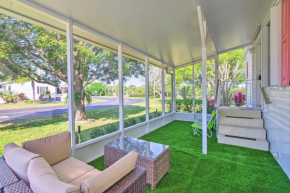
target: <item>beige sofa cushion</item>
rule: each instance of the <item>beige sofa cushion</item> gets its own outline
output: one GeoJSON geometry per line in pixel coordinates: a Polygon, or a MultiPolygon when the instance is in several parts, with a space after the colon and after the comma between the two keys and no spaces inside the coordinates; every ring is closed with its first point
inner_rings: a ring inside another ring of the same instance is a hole
{"type": "Polygon", "coordinates": [[[4,148],[4,155],[6,162],[13,171],[17,176],[18,178],[22,180],[28,185],[29,185],[29,181],[27,175],[27,170],[30,162],[34,159],[40,157],[40,155],[35,154],[28,151],[20,147],[13,143],[9,143],[11,144],[7,144],[4,148]]]}
{"type": "Polygon", "coordinates": [[[121,179],[134,169],[135,167],[138,155],[136,152],[130,152],[122,158],[105,170],[99,174],[84,181],[81,185],[81,192],[84,193],[102,193],[121,179]]]}
{"type": "Polygon", "coordinates": [[[28,177],[30,182],[30,186],[34,193],[79,193],[80,191],[79,187],[73,186],[73,185],[62,182],[58,179],[55,173],[46,161],[41,157],[40,157],[31,161],[28,168],[28,177]]]}
{"type": "Polygon", "coordinates": [[[52,166],[52,168],[56,174],[60,181],[62,181],[66,183],[69,183],[84,175],[94,169],[92,166],[88,165],[87,164],[72,157],[70,157],[65,160],[52,166]]]}
{"type": "Polygon", "coordinates": [[[69,131],[67,131],[62,133],[30,141],[29,141],[22,143],[22,147],[27,150],[34,153],[41,155],[49,164],[49,165],[53,165],[71,156],[71,135],[69,131]]]}

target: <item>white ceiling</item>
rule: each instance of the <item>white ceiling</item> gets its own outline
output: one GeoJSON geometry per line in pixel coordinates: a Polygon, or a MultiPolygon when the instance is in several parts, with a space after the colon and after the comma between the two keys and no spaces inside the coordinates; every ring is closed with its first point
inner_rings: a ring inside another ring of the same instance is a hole
{"type": "MultiPolygon", "coordinates": [[[[201,46],[200,33],[196,5],[194,0],[92,0],[24,0],[17,1],[11,0],[1,0],[0,5],[0,12],[43,26],[50,24],[47,27],[54,30],[53,27],[57,27],[62,34],[65,29],[65,23],[61,20],[44,13],[32,7],[27,6],[27,2],[35,4],[43,8],[66,18],[71,18],[75,22],[105,35],[119,42],[121,42],[155,58],[166,63],[177,66],[201,59],[201,46]]],[[[218,52],[222,51],[250,43],[258,26],[262,24],[274,0],[200,0],[203,9],[208,22],[209,31],[218,52]]],[[[106,39],[81,30],[78,28],[74,28],[74,33],[79,37],[81,36],[94,42],[98,43],[112,50],[116,50],[116,44],[106,40],[106,39]]],[[[207,55],[210,56],[214,55],[209,38],[207,44],[208,48],[207,55]]],[[[140,58],[140,53],[135,53],[131,50],[125,49],[126,53],[140,58]]]]}
{"type": "Polygon", "coordinates": [[[275,1],[271,0],[200,0],[201,5],[206,16],[210,33],[216,47],[217,52],[221,52],[243,45],[249,44],[252,40],[259,25],[262,25],[266,17],[269,12],[271,7],[275,1]]]}

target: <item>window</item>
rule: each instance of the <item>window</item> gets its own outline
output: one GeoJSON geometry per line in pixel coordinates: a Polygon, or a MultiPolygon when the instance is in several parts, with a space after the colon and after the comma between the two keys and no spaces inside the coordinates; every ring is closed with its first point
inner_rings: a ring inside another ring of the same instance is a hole
{"type": "Polygon", "coordinates": [[[177,112],[181,112],[192,113],[193,111],[193,92],[192,65],[190,65],[177,69],[176,72],[176,110],[177,112]]]}
{"type": "Polygon", "coordinates": [[[151,65],[149,65],[149,99],[150,97],[149,104],[149,118],[151,119],[156,118],[162,115],[162,87],[161,83],[162,75],[162,69],[159,67],[151,65]]]}
{"type": "Polygon", "coordinates": [[[61,92],[60,88],[57,87],[56,90],[56,94],[62,94],[62,90],[61,92]]]}
{"type": "Polygon", "coordinates": [[[165,78],[164,76],[165,80],[164,79],[165,83],[165,90],[164,94],[165,98],[165,114],[171,113],[172,111],[172,75],[173,71],[168,69],[165,69],[165,78]]]}
{"type": "MultiPolygon", "coordinates": [[[[8,56],[10,60],[4,59],[1,63],[8,71],[1,77],[3,82],[11,82],[11,85],[7,86],[4,92],[6,104],[0,104],[0,110],[6,110],[6,112],[1,114],[0,121],[0,156],[3,155],[3,148],[5,144],[13,142],[21,146],[21,142],[40,138],[59,133],[68,130],[68,117],[66,108],[60,108],[55,110],[58,106],[66,106],[64,98],[61,102],[51,101],[41,102],[37,99],[39,94],[44,94],[48,89],[49,85],[56,85],[62,83],[57,74],[60,73],[66,76],[66,37],[55,32],[49,31],[45,29],[5,15],[0,14],[0,20],[6,25],[0,25],[1,37],[1,41],[10,43],[1,45],[0,52],[8,56]],[[46,107],[44,112],[35,111],[35,107],[46,107]],[[53,68],[50,61],[56,61],[53,68]],[[27,77],[28,73],[32,77],[27,77]],[[49,106],[56,108],[46,108],[49,106]],[[33,82],[31,78],[36,79],[33,82]]],[[[65,25],[60,27],[65,28],[65,25]]]]}
{"type": "Polygon", "coordinates": [[[47,90],[48,92],[48,87],[46,86],[37,86],[37,94],[45,94],[46,92],[47,90]]]}
{"type": "Polygon", "coordinates": [[[130,58],[124,57],[123,61],[124,82],[123,86],[124,104],[124,128],[126,128],[146,121],[146,108],[145,85],[145,63],[130,58]]]}
{"type": "Polygon", "coordinates": [[[74,39],[73,49],[80,54],[74,56],[74,60],[79,62],[74,64],[75,73],[79,74],[79,76],[74,76],[74,81],[75,85],[74,89],[75,109],[76,144],[82,143],[119,130],[119,97],[118,58],[117,54],[86,42],[74,39]],[[78,131],[80,127],[80,134],[78,131]]]}

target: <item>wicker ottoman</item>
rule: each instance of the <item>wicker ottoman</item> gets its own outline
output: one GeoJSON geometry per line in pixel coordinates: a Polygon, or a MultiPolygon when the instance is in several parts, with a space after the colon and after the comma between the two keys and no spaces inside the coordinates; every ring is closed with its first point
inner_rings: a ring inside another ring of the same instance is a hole
{"type": "Polygon", "coordinates": [[[109,143],[105,144],[104,157],[105,167],[109,167],[121,158],[131,151],[136,151],[139,155],[137,161],[137,166],[146,169],[146,180],[147,184],[151,185],[151,190],[155,190],[157,183],[161,180],[164,175],[170,171],[170,163],[169,146],[164,145],[137,139],[129,137],[123,137],[109,143]]]}

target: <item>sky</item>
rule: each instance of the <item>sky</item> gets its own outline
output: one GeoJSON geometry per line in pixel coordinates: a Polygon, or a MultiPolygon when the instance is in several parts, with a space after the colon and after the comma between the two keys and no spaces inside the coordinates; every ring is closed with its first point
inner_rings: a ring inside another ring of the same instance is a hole
{"type": "MultiPolygon", "coordinates": [[[[124,84],[124,86],[136,85],[135,86],[139,87],[145,85],[145,79],[143,78],[139,78],[131,77],[133,78],[129,78],[128,81],[127,80],[124,84]]],[[[112,85],[117,85],[118,83],[118,81],[114,81],[116,82],[112,82],[111,84],[108,85],[114,86],[112,85]]]]}
{"type": "Polygon", "coordinates": [[[145,81],[144,78],[137,78],[133,77],[131,78],[126,82],[123,84],[126,86],[134,85],[138,87],[143,86],[141,85],[145,85],[145,81]]]}

